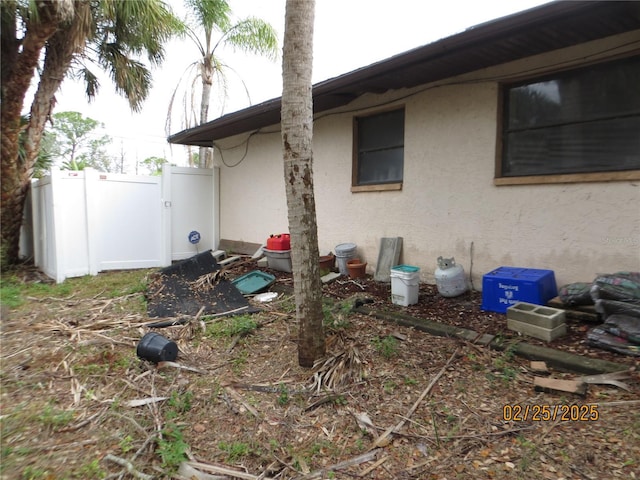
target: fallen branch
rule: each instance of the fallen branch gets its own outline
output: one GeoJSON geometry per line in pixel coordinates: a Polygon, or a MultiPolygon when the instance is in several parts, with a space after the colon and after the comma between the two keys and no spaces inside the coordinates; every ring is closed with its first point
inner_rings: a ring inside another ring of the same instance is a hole
{"type": "Polygon", "coordinates": [[[429,393],[450,364],[457,355],[459,349],[456,349],[445,364],[438,373],[432,380],[404,417],[400,421],[399,423],[394,426],[388,428],[374,443],[371,448],[383,447],[389,444],[391,440],[391,436],[396,432],[400,430],[415,411],[419,405],[429,393]]]}
{"type": "MultiPolygon", "coordinates": [[[[444,439],[440,437],[441,440],[446,441],[458,440],[477,439],[482,439],[488,437],[496,437],[514,434],[527,430],[530,430],[538,428],[540,424],[534,424],[526,426],[502,431],[473,434],[465,435],[448,435],[444,439]]],[[[414,435],[413,437],[422,439],[431,440],[435,440],[437,437],[421,435],[414,435]]]]}
{"type": "Polygon", "coordinates": [[[153,396],[145,399],[136,399],[126,402],[125,405],[129,407],[137,407],[155,403],[163,401],[168,399],[170,397],[157,397],[153,396]]]}
{"type": "Polygon", "coordinates": [[[91,422],[102,415],[107,411],[109,407],[105,407],[91,416],[85,419],[74,425],[58,430],[58,432],[67,432],[74,431],[78,430],[91,422]]]}
{"type": "Polygon", "coordinates": [[[204,307],[201,308],[195,317],[187,316],[181,316],[173,319],[154,321],[142,325],[148,328],[164,328],[174,326],[183,325],[190,322],[192,318],[197,322],[202,315],[207,319],[224,316],[244,310],[248,308],[248,306],[243,306],[241,307],[220,313],[201,315],[204,311],[204,307]]]}
{"type": "Polygon", "coordinates": [[[246,335],[248,334],[246,333],[240,333],[236,335],[235,335],[230,344],[226,352],[228,354],[233,350],[240,339],[246,335]]]}
{"type": "Polygon", "coordinates": [[[224,312],[213,314],[209,314],[205,315],[206,319],[223,316],[227,315],[231,313],[235,313],[246,309],[250,307],[248,306],[244,306],[224,312]]]}
{"type": "MultiPolygon", "coordinates": [[[[230,468],[223,467],[211,464],[193,461],[183,462],[196,469],[222,474],[231,477],[236,478],[240,478],[246,480],[257,480],[259,477],[255,475],[251,474],[230,469],[230,468]]],[[[267,480],[274,480],[270,477],[262,477],[262,479],[267,480]]]]}
{"type": "MultiPolygon", "coordinates": [[[[193,318],[189,315],[181,315],[177,317],[177,318],[152,322],[145,325],[146,327],[151,328],[163,328],[172,326],[183,325],[189,323],[193,318]]],[[[198,322],[200,318],[206,307],[202,306],[199,310],[195,317],[193,317],[194,322],[198,322]]]]}
{"type": "Polygon", "coordinates": [[[194,372],[196,373],[205,374],[209,373],[207,371],[203,370],[193,367],[182,365],[176,362],[166,361],[165,361],[157,363],[157,369],[161,369],[165,367],[170,367],[194,372]]]}
{"type": "Polygon", "coordinates": [[[183,478],[191,480],[224,480],[228,479],[228,475],[214,475],[200,471],[195,468],[187,462],[182,462],[179,467],[178,474],[183,478]]]}
{"type": "Polygon", "coordinates": [[[596,402],[595,404],[599,406],[613,406],[632,405],[636,405],[640,404],[640,400],[628,400],[627,401],[623,401],[601,402],[596,402]]]}
{"type": "Polygon", "coordinates": [[[228,393],[237,401],[241,403],[245,408],[247,410],[256,418],[260,419],[260,414],[252,406],[245,402],[242,396],[236,391],[232,387],[227,386],[225,388],[228,393]]]}
{"type": "Polygon", "coordinates": [[[337,281],[337,283],[343,285],[348,283],[352,283],[359,287],[360,287],[360,289],[364,291],[366,288],[365,286],[361,284],[354,280],[348,280],[344,281],[337,281]]]}
{"type": "Polygon", "coordinates": [[[381,449],[375,449],[352,458],[310,473],[306,475],[295,477],[294,480],[311,480],[324,477],[326,473],[331,471],[340,470],[367,462],[373,460],[381,451],[381,449]]]}
{"type": "Polygon", "coordinates": [[[383,463],[389,459],[391,457],[388,455],[383,457],[378,460],[372,465],[363,471],[359,474],[360,477],[364,477],[380,466],[383,463]]]}
{"type": "Polygon", "coordinates": [[[132,463],[126,460],[115,456],[108,453],[104,458],[104,460],[108,460],[117,464],[125,468],[129,474],[139,479],[144,480],[153,480],[155,477],[151,475],[145,474],[136,470],[132,463]]]}
{"type": "Polygon", "coordinates": [[[140,432],[144,435],[148,434],[147,430],[142,427],[136,420],[128,416],[121,414],[117,412],[112,409],[108,410],[108,415],[113,416],[115,416],[124,420],[131,422],[134,427],[140,432]]]}
{"type": "Polygon", "coordinates": [[[324,396],[310,405],[305,408],[304,411],[307,412],[312,410],[324,404],[338,400],[340,397],[340,395],[334,394],[331,394],[324,396]]]}

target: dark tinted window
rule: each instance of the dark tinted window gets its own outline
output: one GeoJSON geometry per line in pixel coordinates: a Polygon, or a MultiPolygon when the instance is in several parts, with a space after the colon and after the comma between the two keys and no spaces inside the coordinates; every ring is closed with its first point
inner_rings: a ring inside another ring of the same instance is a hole
{"type": "Polygon", "coordinates": [[[402,182],[403,178],[404,143],[404,109],[363,117],[356,118],[357,141],[356,178],[355,185],[365,185],[402,182]]]}
{"type": "Polygon", "coordinates": [[[502,176],[515,176],[616,171],[640,169],[640,56],[626,60],[593,66],[528,83],[505,88],[502,176]]]}

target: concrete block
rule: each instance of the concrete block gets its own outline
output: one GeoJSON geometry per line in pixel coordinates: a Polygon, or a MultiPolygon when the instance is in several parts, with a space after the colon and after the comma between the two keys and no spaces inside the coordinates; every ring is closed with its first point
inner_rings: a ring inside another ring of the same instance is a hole
{"type": "Polygon", "coordinates": [[[217,262],[219,262],[226,257],[226,252],[223,250],[216,250],[212,252],[212,256],[216,259],[217,262]]]}
{"type": "Polygon", "coordinates": [[[340,277],[340,274],[335,272],[331,272],[321,277],[321,280],[323,284],[324,284],[328,283],[340,277]]]}
{"type": "Polygon", "coordinates": [[[507,318],[547,329],[553,329],[565,323],[565,314],[564,310],[539,305],[525,302],[518,302],[507,309],[507,318]]]}
{"type": "Polygon", "coordinates": [[[241,259],[241,257],[237,256],[234,256],[226,258],[225,259],[218,262],[219,264],[223,266],[237,261],[241,259]]]}
{"type": "Polygon", "coordinates": [[[566,324],[562,323],[554,328],[544,328],[527,322],[523,322],[507,318],[507,328],[535,338],[549,342],[566,334],[567,332],[566,324]]]}
{"type": "Polygon", "coordinates": [[[402,247],[403,240],[402,237],[392,237],[388,238],[381,238],[379,255],[374,276],[374,281],[385,282],[391,282],[390,273],[391,267],[398,265],[402,247]]]}
{"type": "Polygon", "coordinates": [[[258,259],[264,256],[264,252],[263,249],[267,246],[263,244],[264,245],[261,245],[251,257],[253,260],[258,259]]]}

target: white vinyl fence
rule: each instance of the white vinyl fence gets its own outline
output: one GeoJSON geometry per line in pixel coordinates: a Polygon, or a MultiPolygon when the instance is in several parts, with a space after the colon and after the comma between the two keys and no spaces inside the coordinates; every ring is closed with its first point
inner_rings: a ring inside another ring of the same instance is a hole
{"type": "Polygon", "coordinates": [[[31,201],[32,211],[33,250],[35,265],[59,283],[68,277],[92,275],[105,270],[144,268],[169,266],[171,261],[190,257],[198,252],[217,247],[219,241],[217,204],[218,186],[218,170],[195,169],[166,166],[161,177],[101,173],[92,169],[81,171],[68,171],[52,170],[49,176],[32,182],[31,201]],[[199,232],[200,242],[194,245],[190,240],[190,232],[199,232]]]}

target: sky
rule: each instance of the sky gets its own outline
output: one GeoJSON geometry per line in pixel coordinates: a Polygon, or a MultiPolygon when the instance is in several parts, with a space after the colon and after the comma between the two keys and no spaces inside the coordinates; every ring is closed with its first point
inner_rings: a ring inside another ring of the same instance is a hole
{"type": "MultiPolygon", "coordinates": [[[[485,22],[546,3],[540,0],[432,1],[408,0],[316,0],[314,36],[313,83],[323,81],[449,36],[485,22]]],[[[153,70],[153,88],[140,113],[132,113],[125,99],[117,95],[109,79],[104,76],[97,98],[89,104],[80,83],[66,79],[56,97],[57,101],[55,112],[77,111],[104,124],[104,129],[96,133],[109,135],[113,141],[109,148],[110,155],[125,157],[126,173],[147,173],[136,169],[136,163],[152,156],[162,157],[179,166],[186,165],[185,147],[166,143],[165,126],[170,99],[191,63],[198,59],[197,48],[188,40],[173,40],[168,44],[166,59],[162,66],[153,70]]],[[[235,20],[253,16],[269,22],[278,33],[280,54],[276,61],[228,50],[221,50],[218,55],[234,70],[227,73],[228,85],[223,107],[222,97],[212,95],[209,120],[282,95],[281,54],[284,27],[285,0],[229,0],[235,20]]],[[[173,114],[171,134],[184,129],[180,116],[173,114]]],[[[183,0],[166,0],[181,17],[184,13],[183,0]]],[[[181,101],[177,100],[173,107],[178,111],[181,101]]]]}

